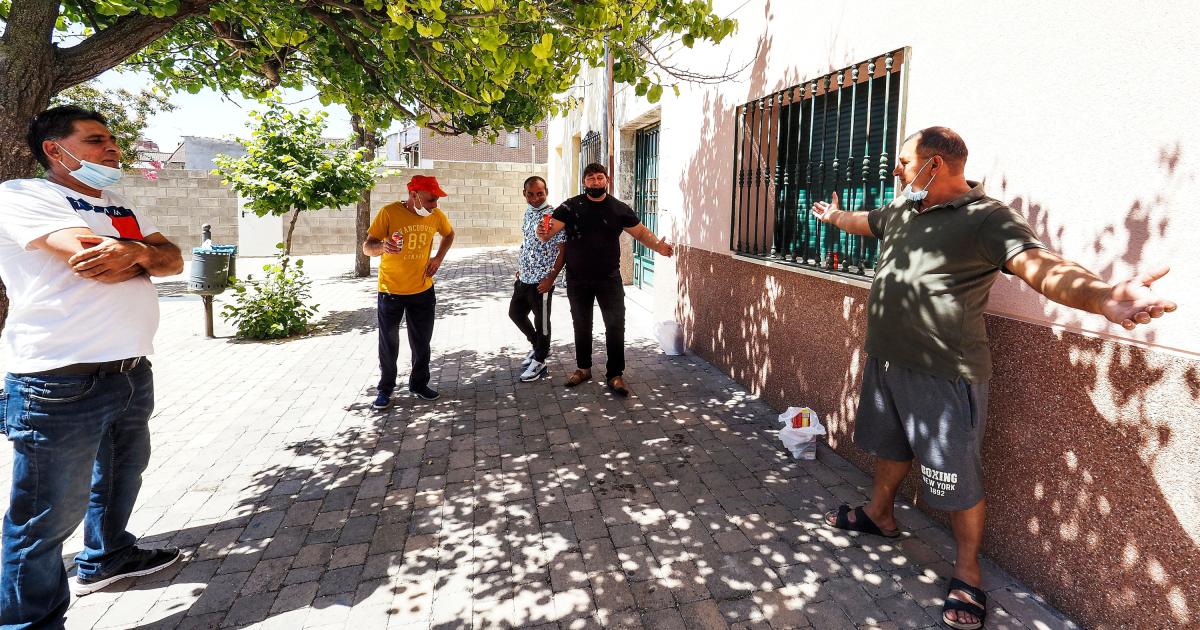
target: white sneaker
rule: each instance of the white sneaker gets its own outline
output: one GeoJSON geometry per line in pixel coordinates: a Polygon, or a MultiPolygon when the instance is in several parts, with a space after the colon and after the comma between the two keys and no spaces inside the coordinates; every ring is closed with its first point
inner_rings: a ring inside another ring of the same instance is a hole
{"type": "Polygon", "coordinates": [[[521,363],[522,367],[528,367],[534,360],[536,352],[532,349],[525,357],[521,363]]]}
{"type": "Polygon", "coordinates": [[[533,360],[526,369],[520,376],[520,380],[523,382],[529,382],[537,380],[547,375],[548,372],[546,363],[533,360]]]}

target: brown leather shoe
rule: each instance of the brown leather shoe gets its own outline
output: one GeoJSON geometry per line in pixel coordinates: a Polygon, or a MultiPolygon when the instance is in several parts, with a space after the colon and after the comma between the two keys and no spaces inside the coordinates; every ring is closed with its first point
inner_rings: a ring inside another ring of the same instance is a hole
{"type": "Polygon", "coordinates": [[[574,371],[570,377],[566,380],[565,385],[567,387],[574,387],[586,381],[590,380],[592,376],[590,370],[580,368],[574,371]]]}
{"type": "Polygon", "coordinates": [[[617,376],[608,380],[607,387],[616,395],[624,397],[630,395],[622,376],[617,376]]]}

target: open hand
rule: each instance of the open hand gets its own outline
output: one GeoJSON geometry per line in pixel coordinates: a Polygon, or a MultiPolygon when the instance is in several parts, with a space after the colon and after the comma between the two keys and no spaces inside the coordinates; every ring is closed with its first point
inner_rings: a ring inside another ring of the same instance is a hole
{"type": "Polygon", "coordinates": [[[665,240],[660,240],[656,249],[656,252],[664,256],[669,257],[673,257],[675,249],[673,245],[665,240]]]}
{"type": "Polygon", "coordinates": [[[1151,284],[1169,273],[1169,267],[1162,266],[1147,273],[1115,285],[1101,304],[1101,313],[1110,321],[1130,330],[1134,329],[1139,324],[1148,324],[1154,318],[1158,318],[1165,314],[1177,310],[1177,303],[1157,296],[1150,288],[1151,284]]]}
{"type": "Polygon", "coordinates": [[[819,220],[826,223],[830,223],[833,217],[833,213],[840,211],[839,200],[838,193],[832,193],[831,202],[818,201],[812,206],[811,213],[819,220]]]}
{"type": "Polygon", "coordinates": [[[69,258],[68,262],[77,276],[105,282],[119,282],[140,274],[140,268],[135,271],[130,268],[137,267],[145,250],[145,246],[138,241],[124,241],[92,234],[75,236],[85,248],[69,258]]]}

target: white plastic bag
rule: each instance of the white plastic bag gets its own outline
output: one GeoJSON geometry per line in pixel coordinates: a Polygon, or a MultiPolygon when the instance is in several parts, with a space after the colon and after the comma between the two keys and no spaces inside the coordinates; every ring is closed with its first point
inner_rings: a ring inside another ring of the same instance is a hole
{"type": "Polygon", "coordinates": [[[677,356],[685,353],[685,346],[682,331],[682,329],[677,322],[668,320],[659,323],[655,325],[654,330],[656,336],[664,353],[670,356],[677,356]]]}
{"type": "Polygon", "coordinates": [[[779,436],[784,445],[796,459],[816,460],[816,438],[827,433],[816,412],[806,407],[790,407],[778,417],[782,427],[779,432],[779,436]],[[808,426],[797,427],[793,426],[793,419],[806,413],[809,419],[808,426]]]}

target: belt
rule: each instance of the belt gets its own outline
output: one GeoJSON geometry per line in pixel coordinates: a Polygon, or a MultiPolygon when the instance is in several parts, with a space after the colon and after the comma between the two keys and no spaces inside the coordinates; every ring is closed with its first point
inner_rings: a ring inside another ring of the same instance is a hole
{"type": "Polygon", "coordinates": [[[125,359],[95,363],[78,363],[35,373],[22,374],[25,376],[52,376],[75,375],[98,375],[124,373],[134,369],[147,360],[144,356],[140,356],[125,359]]]}

